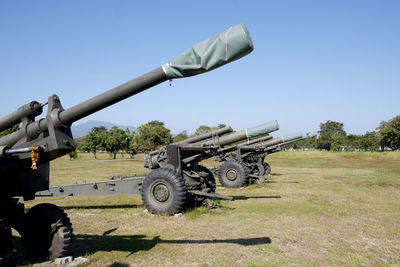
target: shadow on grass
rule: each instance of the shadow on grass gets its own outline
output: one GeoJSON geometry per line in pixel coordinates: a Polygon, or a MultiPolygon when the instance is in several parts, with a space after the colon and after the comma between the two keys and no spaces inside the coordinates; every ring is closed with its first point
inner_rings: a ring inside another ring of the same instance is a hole
{"type": "Polygon", "coordinates": [[[298,184],[301,182],[295,181],[275,181],[272,180],[267,182],[268,183],[289,183],[298,184]]]}
{"type": "Polygon", "coordinates": [[[313,173],[271,173],[271,177],[273,178],[275,176],[292,175],[310,175],[313,173]]]}
{"type": "Polygon", "coordinates": [[[75,235],[74,240],[73,251],[75,255],[80,255],[91,254],[100,251],[123,251],[130,252],[130,255],[139,251],[147,251],[159,244],[212,244],[225,243],[236,244],[244,246],[250,246],[266,244],[270,244],[272,240],[268,237],[245,238],[231,239],[200,239],[178,240],[168,240],[162,239],[158,236],[151,237],[144,235],[120,235],[122,236],[114,235],[110,236],[109,234],[115,231],[117,228],[106,231],[103,235],[75,235]]]}
{"type": "Polygon", "coordinates": [[[142,205],[115,205],[109,204],[111,205],[89,205],[83,206],[81,205],[65,206],[60,205],[60,209],[61,208],[65,210],[78,209],[114,209],[133,208],[141,208],[144,206],[142,205]]]}
{"type": "Polygon", "coordinates": [[[257,199],[264,199],[277,198],[281,198],[281,196],[232,196],[234,201],[236,200],[240,200],[257,199]]]}
{"type": "Polygon", "coordinates": [[[131,265],[118,262],[116,262],[112,264],[107,266],[108,267],[128,267],[131,265]]]}
{"type": "MultiPolygon", "coordinates": [[[[119,228],[113,228],[103,233],[103,235],[75,235],[74,238],[72,248],[72,253],[76,256],[83,256],[101,251],[105,252],[116,251],[123,251],[130,252],[129,256],[139,251],[147,251],[159,244],[217,244],[221,243],[236,244],[244,246],[251,246],[267,244],[271,244],[272,240],[268,237],[242,238],[232,239],[199,239],[177,240],[172,240],[162,239],[158,236],[151,237],[144,235],[109,235],[119,228]]],[[[15,254],[6,257],[0,258],[0,266],[16,266],[15,261],[15,254]]],[[[115,262],[111,266],[115,267],[119,266],[123,267],[128,265],[123,263],[115,262]]],[[[20,251],[23,248],[17,248],[16,252],[20,251]]],[[[13,238],[20,239],[19,237],[15,237],[13,238]]]]}

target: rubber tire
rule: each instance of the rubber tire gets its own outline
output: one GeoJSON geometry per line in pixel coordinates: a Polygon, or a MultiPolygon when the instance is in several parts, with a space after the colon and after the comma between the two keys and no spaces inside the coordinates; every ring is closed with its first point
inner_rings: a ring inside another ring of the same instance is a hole
{"type": "Polygon", "coordinates": [[[269,163],[264,162],[263,165],[265,169],[265,174],[268,175],[271,173],[271,167],[269,163]]]}
{"type": "Polygon", "coordinates": [[[211,188],[211,192],[214,193],[216,189],[216,183],[215,178],[213,174],[207,167],[200,165],[198,165],[198,172],[206,172],[208,175],[207,180],[209,189],[210,188],[211,188]]]}
{"type": "Polygon", "coordinates": [[[235,161],[228,161],[221,165],[221,166],[219,170],[219,174],[218,177],[220,182],[224,187],[233,188],[237,188],[247,184],[248,180],[248,170],[246,166],[243,163],[235,161]],[[236,173],[237,179],[233,180],[229,180],[226,176],[227,171],[235,171],[236,173]]]}
{"type": "Polygon", "coordinates": [[[266,171],[264,165],[265,164],[260,163],[256,163],[256,167],[258,171],[257,175],[259,176],[263,176],[264,175],[266,171]]]}
{"type": "Polygon", "coordinates": [[[186,201],[187,193],[187,189],[184,180],[180,174],[173,170],[168,168],[160,168],[155,170],[154,170],[149,174],[146,177],[143,182],[141,189],[141,195],[143,203],[147,210],[153,214],[157,214],[172,215],[179,212],[184,208],[186,201]],[[159,186],[164,186],[158,188],[168,189],[168,194],[167,199],[163,201],[157,200],[154,194],[154,189],[159,186]]]}
{"type": "Polygon", "coordinates": [[[69,255],[72,242],[73,230],[70,220],[65,212],[59,207],[53,204],[43,203],[35,206],[28,211],[25,216],[24,227],[22,237],[22,241],[28,255],[36,259],[45,260],[49,259],[53,260],[57,258],[64,257],[69,255]],[[52,234],[52,227],[56,227],[56,229],[52,234]]]}

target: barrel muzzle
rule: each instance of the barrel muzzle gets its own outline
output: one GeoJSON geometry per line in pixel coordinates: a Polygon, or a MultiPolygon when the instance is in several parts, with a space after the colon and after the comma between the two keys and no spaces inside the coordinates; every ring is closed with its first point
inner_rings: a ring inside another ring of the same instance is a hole
{"type": "Polygon", "coordinates": [[[245,25],[241,24],[238,24],[195,45],[168,63],[164,64],[162,68],[168,78],[170,79],[187,77],[203,73],[217,68],[249,54],[254,48],[251,38],[245,25]]]}
{"type": "Polygon", "coordinates": [[[285,142],[289,142],[294,140],[301,139],[303,138],[303,134],[299,132],[297,133],[296,133],[285,136],[282,137],[284,143],[285,142]]]}
{"type": "Polygon", "coordinates": [[[257,136],[264,134],[270,133],[274,131],[279,130],[279,125],[277,121],[278,120],[274,120],[263,124],[246,129],[246,134],[248,139],[249,138],[257,136]]]}

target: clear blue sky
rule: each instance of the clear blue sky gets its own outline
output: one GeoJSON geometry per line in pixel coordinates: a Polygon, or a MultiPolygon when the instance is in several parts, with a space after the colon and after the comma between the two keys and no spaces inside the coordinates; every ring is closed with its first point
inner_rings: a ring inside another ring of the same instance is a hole
{"type": "Polygon", "coordinates": [[[162,120],[174,134],[186,129],[190,134],[200,125],[214,126],[224,122],[237,130],[275,119],[279,121],[281,128],[277,135],[301,131],[318,131],[320,123],[329,120],[343,122],[348,133],[363,134],[376,128],[381,120],[388,120],[399,114],[400,80],[400,1],[166,1],[2,1],[0,3],[0,88],[1,93],[0,118],[31,100],[46,102],[49,95],[58,94],[65,109],[162,65],[198,42],[233,25],[244,22],[252,37],[255,49],[249,56],[209,73],[190,78],[174,80],[172,87],[164,83],[80,121],[99,120],[134,126],[153,120],[162,120]]]}

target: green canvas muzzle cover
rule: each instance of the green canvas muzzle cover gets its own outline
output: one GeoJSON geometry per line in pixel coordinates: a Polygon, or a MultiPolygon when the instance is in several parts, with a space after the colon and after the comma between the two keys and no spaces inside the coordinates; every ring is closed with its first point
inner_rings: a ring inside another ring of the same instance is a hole
{"type": "Polygon", "coordinates": [[[275,120],[270,122],[269,122],[253,127],[246,129],[246,134],[248,138],[249,138],[269,133],[274,131],[279,130],[279,125],[277,121],[275,120]]]}
{"type": "Polygon", "coordinates": [[[283,141],[283,142],[287,142],[292,141],[297,139],[301,139],[303,138],[303,134],[299,132],[300,133],[295,133],[290,135],[284,136],[282,137],[283,141]]]}
{"type": "Polygon", "coordinates": [[[224,65],[247,55],[254,49],[252,41],[245,25],[241,24],[238,24],[197,44],[180,55],[168,63],[164,64],[162,68],[168,78],[170,79],[187,77],[203,73],[214,69],[224,65]]]}

